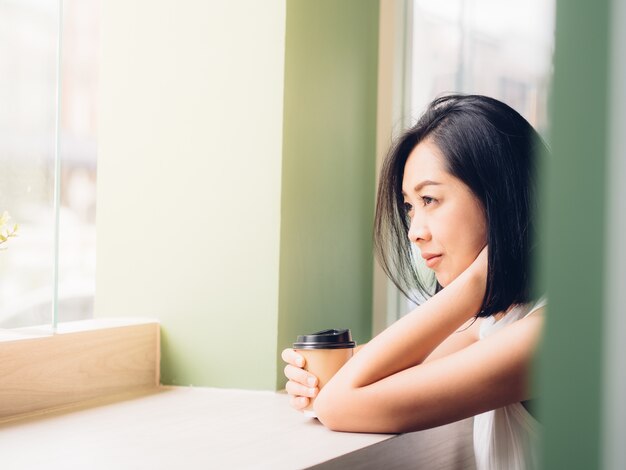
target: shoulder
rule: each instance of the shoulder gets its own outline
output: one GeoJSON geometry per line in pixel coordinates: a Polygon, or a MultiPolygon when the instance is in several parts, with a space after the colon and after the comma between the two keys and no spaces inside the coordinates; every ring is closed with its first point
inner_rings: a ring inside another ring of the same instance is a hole
{"type": "Polygon", "coordinates": [[[527,318],[543,316],[545,313],[546,309],[545,305],[537,308],[530,311],[523,319],[527,319],[527,318]]]}
{"type": "Polygon", "coordinates": [[[543,315],[545,311],[547,304],[547,298],[545,297],[541,297],[535,302],[531,305],[526,316],[533,315],[543,315]]]}

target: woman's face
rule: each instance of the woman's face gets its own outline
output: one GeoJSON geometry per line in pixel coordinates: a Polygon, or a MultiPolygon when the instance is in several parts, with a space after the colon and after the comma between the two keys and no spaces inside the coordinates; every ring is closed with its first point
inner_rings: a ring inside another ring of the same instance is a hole
{"type": "Polygon", "coordinates": [[[427,139],[416,146],[408,157],[403,174],[402,191],[410,219],[409,238],[418,248],[428,267],[433,270],[439,283],[444,287],[470,266],[486,243],[487,237],[486,220],[481,204],[468,187],[461,181],[446,171],[443,157],[433,142],[427,139]]]}

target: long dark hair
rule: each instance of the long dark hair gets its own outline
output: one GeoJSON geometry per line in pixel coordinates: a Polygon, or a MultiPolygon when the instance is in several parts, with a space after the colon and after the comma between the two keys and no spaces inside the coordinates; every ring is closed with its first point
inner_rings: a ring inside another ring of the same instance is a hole
{"type": "Polygon", "coordinates": [[[404,168],[409,155],[418,144],[427,138],[437,146],[444,158],[447,171],[467,185],[483,206],[487,225],[487,242],[489,247],[487,288],[481,309],[476,315],[486,317],[505,310],[513,304],[531,301],[531,261],[535,247],[535,155],[547,151],[546,145],[538,134],[520,114],[504,103],[487,96],[454,94],[437,98],[431,103],[416,124],[405,132],[390,150],[382,167],[379,182],[374,227],[374,246],[382,268],[404,295],[419,303],[418,295],[425,299],[442,287],[436,282],[429,283],[419,275],[408,236],[409,222],[401,192],[404,168]]]}

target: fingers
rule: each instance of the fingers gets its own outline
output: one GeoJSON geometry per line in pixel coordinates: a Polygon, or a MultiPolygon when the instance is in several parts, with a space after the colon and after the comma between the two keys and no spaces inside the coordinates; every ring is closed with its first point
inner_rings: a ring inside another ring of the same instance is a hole
{"type": "Polygon", "coordinates": [[[307,407],[308,406],[310,401],[309,398],[300,396],[292,396],[290,400],[290,405],[297,410],[301,410],[307,407]]]}
{"type": "Polygon", "coordinates": [[[482,281],[486,281],[488,273],[488,245],[485,245],[477,255],[476,258],[468,268],[467,270],[474,275],[477,275],[482,281]]]}
{"type": "Polygon", "coordinates": [[[318,381],[317,377],[311,374],[303,369],[296,367],[290,364],[284,367],[284,373],[286,377],[290,380],[308,387],[315,387],[318,385],[318,381]]]}
{"type": "Polygon", "coordinates": [[[318,381],[317,377],[303,369],[305,362],[304,357],[297,353],[292,349],[285,349],[281,355],[284,361],[288,363],[285,367],[284,372],[286,377],[290,380],[299,383],[308,387],[315,387],[318,385],[318,381]]]}
{"type": "Polygon", "coordinates": [[[315,397],[319,391],[317,387],[311,388],[306,387],[299,383],[289,380],[286,385],[286,390],[290,397],[290,405],[297,410],[301,410],[309,406],[311,399],[315,397]]]}
{"type": "Polygon", "coordinates": [[[297,367],[301,368],[305,366],[305,360],[303,356],[299,354],[291,348],[286,348],[288,349],[283,350],[281,354],[281,358],[287,363],[297,367]]]}
{"type": "Polygon", "coordinates": [[[297,397],[306,397],[313,398],[317,395],[318,391],[318,387],[307,387],[299,383],[289,380],[286,385],[286,390],[288,394],[297,397]]]}
{"type": "Polygon", "coordinates": [[[290,397],[290,405],[297,410],[301,410],[310,405],[310,399],[316,397],[319,391],[318,387],[319,383],[318,378],[302,368],[305,366],[305,358],[292,349],[289,348],[282,351],[281,356],[287,364],[284,369],[284,374],[289,380],[286,385],[286,390],[290,397]]]}

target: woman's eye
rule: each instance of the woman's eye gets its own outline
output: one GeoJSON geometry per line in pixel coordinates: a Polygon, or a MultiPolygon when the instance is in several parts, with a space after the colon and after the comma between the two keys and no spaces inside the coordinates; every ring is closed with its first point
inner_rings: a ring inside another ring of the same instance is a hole
{"type": "Polygon", "coordinates": [[[409,215],[412,210],[412,208],[413,208],[411,204],[407,202],[405,202],[404,205],[405,212],[409,215]]]}
{"type": "Polygon", "coordinates": [[[433,198],[428,196],[424,196],[420,198],[422,199],[424,206],[432,205],[431,204],[437,201],[433,198]]]}

